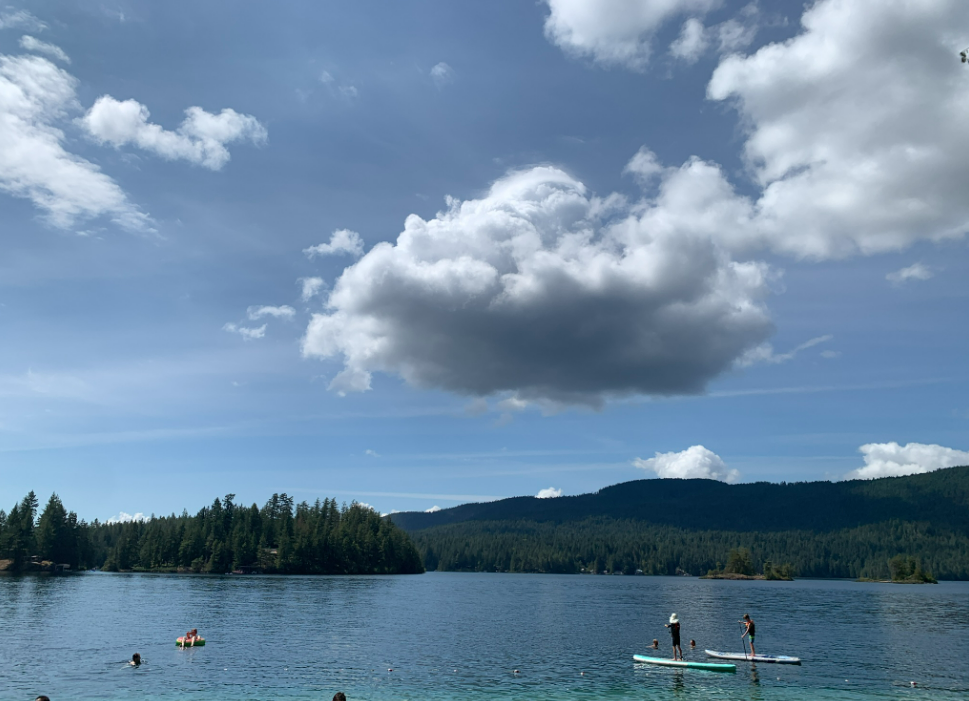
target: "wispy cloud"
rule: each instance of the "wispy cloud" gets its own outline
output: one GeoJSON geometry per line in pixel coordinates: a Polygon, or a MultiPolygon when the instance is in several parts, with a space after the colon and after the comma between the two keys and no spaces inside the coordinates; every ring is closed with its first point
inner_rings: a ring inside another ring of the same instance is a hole
{"type": "Polygon", "coordinates": [[[455,74],[454,70],[446,62],[440,62],[433,67],[430,72],[430,76],[435,84],[439,89],[454,82],[455,74]]]}
{"type": "Polygon", "coordinates": [[[232,333],[236,333],[243,337],[243,339],[248,340],[260,339],[264,337],[267,328],[266,323],[258,327],[249,327],[241,326],[232,322],[228,322],[223,326],[223,330],[232,333]]]}
{"type": "Polygon", "coordinates": [[[42,41],[28,35],[24,35],[20,40],[20,46],[25,50],[45,54],[70,65],[71,61],[67,54],[59,47],[53,44],[42,41]]]}
{"type": "Polygon", "coordinates": [[[265,317],[273,317],[279,319],[291,319],[295,314],[295,309],[286,305],[279,306],[258,305],[248,307],[247,312],[247,317],[251,320],[255,321],[265,317]]]}
{"type": "Polygon", "coordinates": [[[738,366],[745,367],[759,363],[778,364],[787,362],[795,358],[800,352],[833,339],[833,335],[828,334],[811,339],[785,353],[775,353],[771,344],[767,343],[758,346],[745,353],[737,362],[738,366]]]}
{"type": "Polygon", "coordinates": [[[917,262],[912,265],[887,274],[886,279],[893,284],[897,286],[910,281],[922,281],[927,280],[933,277],[934,273],[930,268],[919,262],[917,262]]]}
{"type": "Polygon", "coordinates": [[[308,277],[306,278],[301,278],[297,281],[301,284],[301,302],[307,302],[321,292],[325,287],[325,283],[323,279],[319,277],[308,277]]]}
{"type": "Polygon", "coordinates": [[[358,257],[363,254],[363,240],[358,233],[345,229],[341,229],[333,232],[328,243],[320,244],[306,248],[302,251],[309,259],[320,256],[347,254],[358,257]]]}

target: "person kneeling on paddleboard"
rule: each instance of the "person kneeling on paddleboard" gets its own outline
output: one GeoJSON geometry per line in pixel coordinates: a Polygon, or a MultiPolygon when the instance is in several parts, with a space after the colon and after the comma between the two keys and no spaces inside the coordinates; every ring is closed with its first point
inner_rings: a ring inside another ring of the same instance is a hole
{"type": "Polygon", "coordinates": [[[748,614],[745,613],[741,622],[745,625],[745,630],[741,637],[749,636],[751,656],[756,656],[755,647],[755,624],[748,614]]]}
{"type": "Polygon", "coordinates": [[[674,660],[683,660],[682,651],[680,645],[680,624],[676,613],[672,613],[670,617],[669,623],[664,626],[670,629],[674,654],[674,660]]]}

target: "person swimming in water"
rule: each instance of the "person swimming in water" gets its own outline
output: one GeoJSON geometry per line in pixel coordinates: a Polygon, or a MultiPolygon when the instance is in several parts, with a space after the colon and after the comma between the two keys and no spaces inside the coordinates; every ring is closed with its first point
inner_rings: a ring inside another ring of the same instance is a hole
{"type": "Polygon", "coordinates": [[[669,623],[664,626],[670,629],[674,654],[674,660],[683,660],[682,651],[680,645],[680,625],[677,614],[674,613],[670,615],[669,623]]]}
{"type": "Polygon", "coordinates": [[[755,622],[750,618],[749,614],[745,613],[741,622],[745,625],[745,630],[741,637],[749,637],[751,653],[751,657],[756,655],[755,648],[755,622]]]}
{"type": "Polygon", "coordinates": [[[659,644],[658,639],[654,639],[652,643],[652,647],[653,649],[657,649],[659,648],[659,644]]]}
{"type": "Polygon", "coordinates": [[[132,658],[129,663],[132,666],[141,666],[142,662],[140,654],[136,652],[133,654],[132,658]]]}

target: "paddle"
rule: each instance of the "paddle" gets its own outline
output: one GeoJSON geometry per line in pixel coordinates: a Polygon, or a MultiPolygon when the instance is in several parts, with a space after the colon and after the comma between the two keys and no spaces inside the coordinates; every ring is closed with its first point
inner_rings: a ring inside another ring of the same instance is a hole
{"type": "MultiPolygon", "coordinates": [[[[746,633],[746,630],[745,633],[741,635],[742,639],[742,642],[745,656],[745,660],[747,660],[748,659],[747,654],[747,645],[745,637],[746,633]]],[[[739,623],[744,624],[743,620],[738,622],[739,623]]]]}

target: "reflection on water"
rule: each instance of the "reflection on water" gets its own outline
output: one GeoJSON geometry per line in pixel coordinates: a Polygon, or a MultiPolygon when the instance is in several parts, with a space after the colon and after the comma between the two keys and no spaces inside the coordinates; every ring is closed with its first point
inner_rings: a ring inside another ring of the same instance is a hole
{"type": "Polygon", "coordinates": [[[31,699],[44,692],[54,699],[329,699],[340,689],[351,699],[627,699],[737,699],[761,701],[796,699],[957,699],[969,694],[969,670],[962,656],[969,647],[969,583],[944,583],[937,586],[899,586],[845,582],[737,582],[674,578],[563,576],[434,573],[409,577],[220,577],[88,574],[80,577],[0,577],[0,617],[5,629],[27,644],[0,646],[0,699],[31,699]],[[685,650],[686,660],[705,660],[703,648],[740,651],[739,616],[748,611],[758,623],[758,651],[801,656],[804,666],[738,664],[736,675],[633,664],[633,652],[672,656],[664,624],[674,610],[679,614],[684,640],[696,639],[698,648],[685,650]],[[174,639],[195,626],[208,641],[204,648],[177,650],[174,639]],[[136,669],[126,663],[138,651],[145,663],[136,669]],[[653,638],[661,640],[660,651],[647,651],[653,638]]]}

